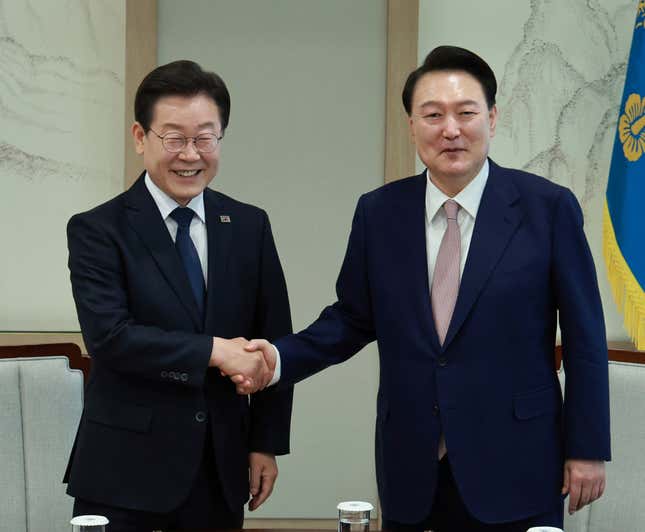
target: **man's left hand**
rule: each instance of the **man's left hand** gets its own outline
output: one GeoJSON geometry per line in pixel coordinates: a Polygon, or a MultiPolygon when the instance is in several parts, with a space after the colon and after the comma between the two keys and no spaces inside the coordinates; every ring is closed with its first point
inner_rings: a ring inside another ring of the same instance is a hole
{"type": "Polygon", "coordinates": [[[603,494],[605,487],[605,465],[604,461],[569,459],[565,461],[564,470],[564,480],[562,490],[562,495],[569,493],[569,514],[572,514],[599,498],[603,494]]]}
{"type": "Polygon", "coordinates": [[[257,509],[270,495],[273,489],[278,473],[277,463],[274,455],[266,453],[256,452],[251,452],[249,455],[250,479],[250,492],[252,497],[248,506],[250,511],[257,509]]]}

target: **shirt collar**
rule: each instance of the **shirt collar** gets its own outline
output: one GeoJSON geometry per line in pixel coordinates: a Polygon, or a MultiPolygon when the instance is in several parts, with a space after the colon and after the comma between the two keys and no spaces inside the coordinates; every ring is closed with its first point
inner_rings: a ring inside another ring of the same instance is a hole
{"type": "MultiPolygon", "coordinates": [[[[175,208],[182,206],[169,196],[154,183],[150,177],[148,172],[146,170],[145,179],[145,184],[160,212],[165,221],[175,208]]],[[[187,206],[193,210],[203,223],[205,223],[205,211],[204,207],[203,190],[200,194],[191,199],[187,206]]]]}
{"type": "MultiPolygon", "coordinates": [[[[489,164],[487,158],[480,171],[470,183],[453,198],[466,213],[475,219],[488,177],[489,171],[489,164]]],[[[429,221],[433,220],[439,210],[443,206],[444,202],[451,198],[444,193],[434,184],[430,178],[429,170],[426,170],[426,177],[427,181],[426,192],[426,215],[429,221]]]]}

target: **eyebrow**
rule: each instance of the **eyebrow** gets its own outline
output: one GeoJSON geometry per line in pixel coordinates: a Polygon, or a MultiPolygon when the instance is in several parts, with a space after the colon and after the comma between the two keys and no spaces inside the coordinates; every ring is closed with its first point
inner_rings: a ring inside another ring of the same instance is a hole
{"type": "MultiPolygon", "coordinates": [[[[433,100],[429,100],[422,103],[419,107],[424,108],[432,106],[441,106],[446,105],[446,102],[442,102],[433,100]]],[[[456,105],[479,105],[478,101],[467,99],[469,100],[462,100],[454,103],[456,105]]]]}
{"type": "MultiPolygon", "coordinates": [[[[200,129],[208,127],[215,129],[215,123],[213,122],[203,122],[205,123],[198,124],[198,129],[200,129]]],[[[168,128],[173,128],[181,130],[183,126],[173,123],[164,123],[161,127],[168,128]]]]}

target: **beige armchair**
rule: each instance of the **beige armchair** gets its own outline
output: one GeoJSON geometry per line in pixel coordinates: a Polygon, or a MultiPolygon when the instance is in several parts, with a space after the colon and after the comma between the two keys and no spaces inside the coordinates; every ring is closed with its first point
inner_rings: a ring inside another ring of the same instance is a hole
{"type": "MultiPolygon", "coordinates": [[[[566,513],[566,501],[564,526],[565,532],[640,532],[645,530],[645,419],[645,353],[640,353],[626,349],[609,349],[610,419],[611,429],[612,461],[606,465],[607,480],[604,495],[597,501],[571,516],[566,513]]],[[[560,371],[561,384],[566,387],[566,376],[560,371]]]]}
{"type": "Polygon", "coordinates": [[[73,499],[66,495],[62,478],[82,410],[84,375],[89,369],[89,359],[82,359],[79,347],[74,344],[49,344],[45,345],[0,347],[0,452],[0,532],[69,532],[73,499]]]}

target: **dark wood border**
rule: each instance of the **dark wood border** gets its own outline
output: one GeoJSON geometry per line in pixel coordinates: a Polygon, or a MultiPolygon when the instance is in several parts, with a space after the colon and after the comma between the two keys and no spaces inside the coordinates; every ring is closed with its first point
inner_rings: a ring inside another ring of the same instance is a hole
{"type": "MultiPolygon", "coordinates": [[[[645,351],[639,351],[635,349],[633,345],[627,342],[610,342],[608,345],[608,359],[611,361],[623,362],[639,364],[645,364],[645,351]]],[[[561,366],[562,354],[562,346],[558,345],[555,350],[555,364],[556,370],[559,370],[561,366]]]]}
{"type": "Polygon", "coordinates": [[[80,331],[74,332],[34,332],[24,331],[22,332],[0,332],[0,346],[17,346],[47,344],[75,344],[80,347],[82,355],[87,356],[87,351],[80,331]]]}
{"type": "Polygon", "coordinates": [[[88,380],[91,362],[90,358],[82,355],[79,346],[73,343],[56,343],[54,344],[20,345],[16,346],[0,346],[0,359],[15,358],[23,358],[65,355],[68,359],[70,368],[83,371],[84,383],[88,380]]]}

